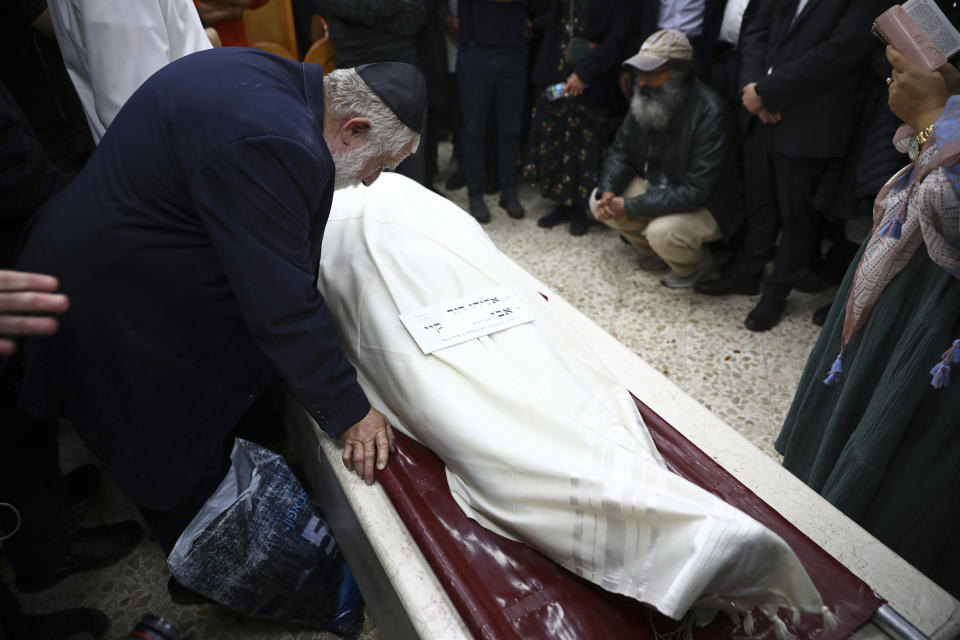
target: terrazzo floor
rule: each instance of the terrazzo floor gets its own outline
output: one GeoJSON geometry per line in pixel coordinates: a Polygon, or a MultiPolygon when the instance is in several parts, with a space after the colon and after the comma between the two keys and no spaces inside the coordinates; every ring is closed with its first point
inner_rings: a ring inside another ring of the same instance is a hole
{"type": "MultiPolygon", "coordinates": [[[[829,301],[832,293],[790,295],[784,320],[772,332],[754,333],[745,329],[742,322],[758,298],[745,296],[711,298],[686,290],[672,290],[658,284],[662,273],[647,273],[638,269],[634,251],[603,226],[592,226],[584,237],[572,237],[563,225],[547,230],[537,227],[536,220],[552,208],[552,203],[542,200],[534,188],[523,186],[519,192],[528,214],[521,220],[510,219],[497,205],[497,196],[486,196],[494,219],[484,227],[495,243],[506,254],[572,304],[768,454],[776,458],[773,443],[819,328],[811,323],[812,312],[829,301]]],[[[113,622],[107,638],[123,638],[144,612],[166,617],[196,640],[331,640],[337,636],[284,625],[242,618],[215,606],[180,606],[171,602],[166,591],[168,572],[159,547],[148,537],[130,554],[111,568],[73,576],[43,593],[21,596],[26,612],[81,606],[101,608],[113,622]]],[[[88,526],[138,517],[135,508],[106,480],[84,523],[88,526]]],[[[67,469],[92,458],[72,432],[65,430],[63,451],[71,452],[63,466],[67,469]]],[[[450,145],[441,145],[441,171],[436,184],[442,187],[449,173],[450,145]]],[[[367,617],[361,640],[374,640],[381,637],[373,620],[367,617]]],[[[466,189],[446,193],[455,203],[466,207],[466,189]]],[[[2,579],[12,585],[10,570],[3,564],[2,579]]]]}

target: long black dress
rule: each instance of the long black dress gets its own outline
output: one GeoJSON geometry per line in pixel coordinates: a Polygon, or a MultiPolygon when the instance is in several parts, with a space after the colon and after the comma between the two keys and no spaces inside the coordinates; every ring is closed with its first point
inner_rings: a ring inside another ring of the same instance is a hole
{"type": "Polygon", "coordinates": [[[922,244],[905,268],[886,286],[865,325],[856,333],[844,351],[842,382],[828,387],[823,382],[838,352],[845,306],[860,253],[851,264],[821,334],[812,351],[775,447],[784,455],[784,466],[859,524],[955,596],[960,596],[960,378],[945,388],[933,389],[928,373],[955,338],[960,337],[960,281],[932,261],[922,244]]]}

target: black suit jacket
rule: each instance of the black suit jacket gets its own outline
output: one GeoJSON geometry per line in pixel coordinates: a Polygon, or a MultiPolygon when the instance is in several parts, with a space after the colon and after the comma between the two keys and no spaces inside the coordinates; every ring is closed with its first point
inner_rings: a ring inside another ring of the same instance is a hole
{"type": "Polygon", "coordinates": [[[336,328],[315,285],[323,232],[331,205],[335,167],[322,135],[324,101],[321,66],[298,63],[251,48],[225,47],[188,55],[156,72],[126,102],[82,172],[34,216],[18,267],[57,276],[71,303],[55,336],[28,339],[25,349],[26,370],[20,396],[21,406],[36,417],[67,416],[127,496],[152,509],[168,509],[188,497],[206,469],[225,455],[224,438],[270,381],[277,375],[329,433],[338,434],[362,418],[370,407],[340,346],[336,328]]]}
{"type": "MultiPolygon", "coordinates": [[[[781,113],[783,120],[773,126],[775,150],[790,157],[825,158],[843,156],[855,129],[855,108],[865,60],[872,50],[883,45],[869,33],[873,18],[893,3],[889,0],[809,0],[800,14],[796,15],[797,0],[762,0],[755,16],[741,33],[742,60],[740,86],[757,81],[757,89],[768,111],[781,113]]],[[[753,117],[754,127],[760,121],[753,117]]]]}

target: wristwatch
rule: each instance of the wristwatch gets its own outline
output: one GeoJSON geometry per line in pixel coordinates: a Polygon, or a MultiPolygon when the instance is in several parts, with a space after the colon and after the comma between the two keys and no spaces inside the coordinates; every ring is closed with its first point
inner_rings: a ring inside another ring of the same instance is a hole
{"type": "Polygon", "coordinates": [[[908,145],[907,150],[909,159],[913,162],[918,158],[920,152],[930,135],[933,134],[934,126],[932,124],[914,134],[908,141],[908,145]]]}

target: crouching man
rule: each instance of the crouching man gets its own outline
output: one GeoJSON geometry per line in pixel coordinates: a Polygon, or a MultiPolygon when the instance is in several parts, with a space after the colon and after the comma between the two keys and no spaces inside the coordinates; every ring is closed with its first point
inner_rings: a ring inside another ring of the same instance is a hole
{"type": "Polygon", "coordinates": [[[686,37],[677,30],[660,30],[648,37],[637,54],[623,63],[634,70],[635,88],[630,110],[618,131],[605,163],[599,184],[588,202],[595,218],[620,232],[641,253],[640,268],[652,271],[670,268],[660,283],[671,288],[689,288],[711,269],[714,263],[706,243],[730,237],[742,220],[742,182],[735,177],[736,149],[731,119],[719,95],[696,79],[692,48],[686,37]]]}

